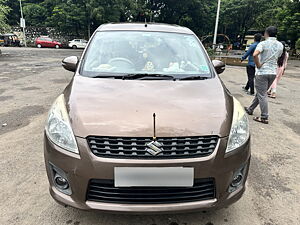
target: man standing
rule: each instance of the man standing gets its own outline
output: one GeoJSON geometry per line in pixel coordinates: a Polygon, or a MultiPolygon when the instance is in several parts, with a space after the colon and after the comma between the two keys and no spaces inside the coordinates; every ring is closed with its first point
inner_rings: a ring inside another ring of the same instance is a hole
{"type": "Polygon", "coordinates": [[[247,94],[254,95],[254,87],[255,69],[255,65],[253,55],[255,50],[257,46],[261,40],[262,36],[260,33],[258,33],[254,35],[254,38],[255,42],[251,44],[247,52],[242,56],[241,61],[243,61],[248,57],[247,73],[248,77],[248,81],[245,87],[241,87],[246,91],[247,94]],[[248,91],[250,88],[250,92],[248,91]]]}
{"type": "Polygon", "coordinates": [[[268,103],[267,92],[269,88],[272,84],[276,77],[277,62],[283,51],[283,45],[276,39],[277,33],[277,27],[271,26],[265,29],[265,36],[266,40],[259,43],[256,48],[253,55],[255,64],[257,68],[255,82],[256,94],[254,99],[252,103],[249,107],[245,107],[246,112],[251,116],[256,107],[260,104],[261,116],[259,117],[254,117],[253,119],[258,122],[268,124],[268,103]]]}

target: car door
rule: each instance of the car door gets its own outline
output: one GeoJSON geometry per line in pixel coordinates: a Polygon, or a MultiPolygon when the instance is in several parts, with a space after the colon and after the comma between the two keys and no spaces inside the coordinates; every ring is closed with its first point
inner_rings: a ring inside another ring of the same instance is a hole
{"type": "Polygon", "coordinates": [[[77,49],[78,48],[82,48],[81,44],[82,46],[81,40],[77,39],[76,42],[77,49]]]}
{"type": "Polygon", "coordinates": [[[47,38],[46,41],[47,47],[54,47],[54,44],[52,39],[51,38],[47,38]]]}
{"type": "Polygon", "coordinates": [[[37,38],[36,44],[38,45],[39,43],[42,47],[46,47],[45,39],[40,37],[41,38],[37,38]]]}
{"type": "Polygon", "coordinates": [[[43,46],[41,47],[49,47],[48,38],[40,38],[41,43],[39,43],[43,46]]]}
{"type": "Polygon", "coordinates": [[[77,48],[81,48],[81,45],[80,40],[76,39],[75,42],[75,46],[76,44],[77,48]]]}
{"type": "Polygon", "coordinates": [[[51,47],[55,47],[56,46],[56,42],[55,41],[51,39],[51,44],[50,42],[51,47]]]}
{"type": "Polygon", "coordinates": [[[81,48],[85,48],[87,43],[87,41],[82,39],[81,41],[80,39],[81,44],[81,48]]]}
{"type": "Polygon", "coordinates": [[[77,47],[75,48],[80,48],[79,44],[80,44],[79,40],[75,39],[74,40],[73,39],[71,43],[72,47],[75,46],[77,47]]]}
{"type": "Polygon", "coordinates": [[[78,46],[79,48],[83,48],[83,43],[81,39],[79,40],[78,41],[78,46]]]}

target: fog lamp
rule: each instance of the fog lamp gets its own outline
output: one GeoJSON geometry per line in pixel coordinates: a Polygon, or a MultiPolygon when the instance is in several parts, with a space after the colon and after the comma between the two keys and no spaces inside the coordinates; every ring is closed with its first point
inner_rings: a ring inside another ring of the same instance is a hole
{"type": "Polygon", "coordinates": [[[231,193],[237,190],[242,184],[244,180],[245,173],[246,171],[247,165],[245,165],[243,166],[234,172],[231,183],[230,184],[228,190],[229,193],[231,193]]]}
{"type": "Polygon", "coordinates": [[[67,189],[69,186],[69,184],[67,180],[59,175],[60,174],[56,174],[55,179],[54,177],[55,184],[59,187],[57,188],[63,189],[67,189]]]}
{"type": "Polygon", "coordinates": [[[51,163],[49,163],[51,169],[52,177],[53,182],[56,189],[65,194],[70,195],[72,194],[72,191],[69,182],[67,178],[67,174],[61,169],[51,163]]]}
{"type": "Polygon", "coordinates": [[[236,177],[235,175],[231,184],[232,187],[238,187],[241,183],[243,179],[243,175],[241,174],[237,174],[236,177]]]}

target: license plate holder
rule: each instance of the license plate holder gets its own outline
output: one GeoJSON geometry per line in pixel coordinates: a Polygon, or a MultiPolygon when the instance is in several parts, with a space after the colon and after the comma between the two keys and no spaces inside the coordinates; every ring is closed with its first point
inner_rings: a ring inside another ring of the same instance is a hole
{"type": "Polygon", "coordinates": [[[194,168],[190,167],[114,167],[114,183],[115,187],[192,187],[194,182],[194,168]]]}

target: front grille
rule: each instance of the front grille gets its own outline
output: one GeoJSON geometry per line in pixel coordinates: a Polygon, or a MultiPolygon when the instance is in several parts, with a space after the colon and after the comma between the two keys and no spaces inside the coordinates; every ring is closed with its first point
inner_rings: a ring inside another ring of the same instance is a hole
{"type": "Polygon", "coordinates": [[[94,179],[90,180],[87,193],[87,200],[91,201],[100,202],[116,203],[133,204],[164,204],[171,203],[186,202],[201,201],[215,198],[215,183],[213,178],[207,178],[203,179],[194,179],[194,187],[114,187],[114,183],[113,180],[98,180],[94,179]]]}
{"type": "Polygon", "coordinates": [[[99,157],[120,158],[141,159],[154,159],[185,158],[204,157],[209,155],[213,152],[217,145],[218,141],[218,136],[203,136],[181,137],[172,138],[172,137],[157,138],[157,141],[162,144],[161,148],[161,152],[155,156],[151,154],[146,150],[147,148],[146,144],[152,141],[152,138],[142,137],[120,137],[88,136],[87,139],[90,148],[93,153],[94,154],[99,157]]]}

